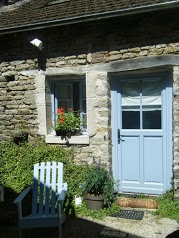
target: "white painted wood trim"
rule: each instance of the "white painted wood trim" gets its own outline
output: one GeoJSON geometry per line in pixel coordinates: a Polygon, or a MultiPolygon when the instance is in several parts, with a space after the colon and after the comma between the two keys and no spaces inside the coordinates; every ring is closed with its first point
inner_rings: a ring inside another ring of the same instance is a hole
{"type": "MultiPolygon", "coordinates": [[[[69,144],[89,144],[89,137],[85,135],[86,136],[81,135],[83,136],[72,136],[69,140],[69,144]]],[[[48,135],[45,138],[45,142],[51,144],[65,144],[68,142],[64,139],[62,140],[60,136],[48,135]]]]}

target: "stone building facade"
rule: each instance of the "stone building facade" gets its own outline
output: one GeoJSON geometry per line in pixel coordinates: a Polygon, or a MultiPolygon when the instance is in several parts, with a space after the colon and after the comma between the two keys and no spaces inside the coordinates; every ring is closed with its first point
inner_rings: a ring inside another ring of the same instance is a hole
{"type": "Polygon", "coordinates": [[[12,139],[11,132],[24,122],[29,132],[29,140],[33,140],[37,135],[43,137],[48,144],[65,144],[65,142],[53,134],[49,121],[52,121],[52,117],[51,88],[50,83],[54,80],[73,80],[80,79],[86,82],[87,125],[88,129],[87,135],[76,136],[69,139],[69,144],[74,147],[75,158],[78,163],[86,161],[91,162],[93,158],[99,158],[105,163],[109,165],[113,164],[113,154],[114,140],[112,118],[112,110],[111,83],[113,75],[149,74],[152,73],[167,72],[171,76],[172,92],[171,110],[172,122],[172,160],[171,171],[174,176],[175,197],[179,197],[179,149],[178,142],[179,128],[178,124],[179,118],[178,108],[179,104],[179,63],[179,32],[178,28],[179,16],[179,9],[174,9],[130,15],[107,19],[49,28],[1,35],[0,37],[0,141],[8,141],[12,139]],[[40,51],[29,43],[34,38],[40,39],[43,43],[43,49],[40,51]]]}

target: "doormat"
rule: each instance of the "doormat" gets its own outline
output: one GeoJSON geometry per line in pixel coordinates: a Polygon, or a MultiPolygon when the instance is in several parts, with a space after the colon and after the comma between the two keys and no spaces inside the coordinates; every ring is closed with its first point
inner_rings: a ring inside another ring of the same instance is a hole
{"type": "Polygon", "coordinates": [[[116,217],[128,219],[141,220],[142,220],[144,216],[144,212],[142,211],[126,210],[123,210],[119,211],[119,212],[112,215],[110,216],[115,217],[116,217]]]}

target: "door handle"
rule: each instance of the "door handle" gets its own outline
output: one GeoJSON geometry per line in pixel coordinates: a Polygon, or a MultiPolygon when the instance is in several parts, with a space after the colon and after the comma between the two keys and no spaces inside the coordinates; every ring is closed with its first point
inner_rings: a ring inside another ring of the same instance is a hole
{"type": "Polygon", "coordinates": [[[122,140],[122,142],[126,140],[121,139],[120,130],[119,128],[118,130],[118,143],[119,145],[122,140]]]}

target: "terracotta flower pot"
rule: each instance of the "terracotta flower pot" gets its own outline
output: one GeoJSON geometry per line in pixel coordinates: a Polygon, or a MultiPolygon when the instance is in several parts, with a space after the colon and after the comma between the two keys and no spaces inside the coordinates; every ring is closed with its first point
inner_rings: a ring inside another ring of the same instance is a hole
{"type": "Polygon", "coordinates": [[[103,194],[99,195],[90,194],[86,194],[84,197],[84,199],[86,203],[87,208],[91,210],[98,210],[102,208],[103,208],[104,204],[104,196],[103,194]]]}

